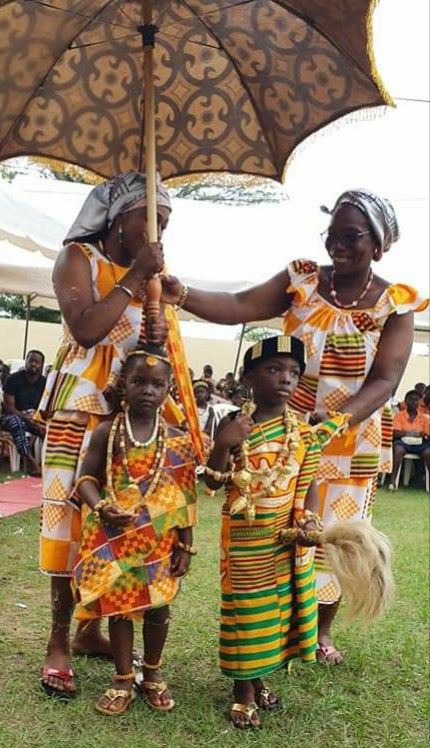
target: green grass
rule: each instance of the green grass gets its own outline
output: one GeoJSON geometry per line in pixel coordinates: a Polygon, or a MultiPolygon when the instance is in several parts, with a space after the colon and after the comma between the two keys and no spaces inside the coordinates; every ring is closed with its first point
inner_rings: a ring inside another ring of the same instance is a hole
{"type": "Polygon", "coordinates": [[[419,748],[429,743],[424,702],[427,676],[427,616],[428,494],[408,488],[393,495],[384,490],[379,491],[374,523],[391,537],[395,548],[396,596],[390,615],[367,632],[345,625],[340,614],[335,640],[347,656],[343,666],[336,668],[295,664],[291,676],[277,672],[269,682],[282,696],[284,707],[279,713],[263,715],[263,732],[234,732],[225,718],[231,698],[230,685],[217,669],[218,565],[219,499],[202,498],[196,542],[200,550],[173,610],[173,620],[165,655],[165,674],[178,702],[175,711],[167,715],[156,713],[139,700],[126,715],[115,719],[96,715],[92,704],[108,684],[112,669],[111,664],[80,657],[74,661],[81,693],[72,703],[57,703],[46,698],[38,687],[39,669],[49,629],[48,580],[37,572],[37,511],[31,511],[0,521],[1,631],[0,654],[0,745],[4,748],[113,748],[124,744],[146,748],[188,748],[260,746],[267,748],[309,748],[331,746],[346,748],[419,748]]]}

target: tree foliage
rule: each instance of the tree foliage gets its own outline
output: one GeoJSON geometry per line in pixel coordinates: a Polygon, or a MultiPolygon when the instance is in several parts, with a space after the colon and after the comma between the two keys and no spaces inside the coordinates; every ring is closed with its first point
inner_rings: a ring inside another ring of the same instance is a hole
{"type": "MultiPolygon", "coordinates": [[[[0,316],[13,319],[26,319],[27,311],[27,300],[26,296],[15,294],[0,294],[0,316]]],[[[45,308],[46,307],[30,307],[29,318],[31,320],[44,322],[61,323],[61,316],[59,311],[45,308]]]]}

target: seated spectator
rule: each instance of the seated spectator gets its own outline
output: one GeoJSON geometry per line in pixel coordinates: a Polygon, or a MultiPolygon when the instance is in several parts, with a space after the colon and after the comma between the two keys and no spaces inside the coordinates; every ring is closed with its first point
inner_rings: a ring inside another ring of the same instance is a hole
{"type": "Polygon", "coordinates": [[[422,400],[419,402],[418,409],[418,413],[426,416],[426,417],[430,418],[430,385],[426,387],[422,400]]]}
{"type": "Polygon", "coordinates": [[[215,412],[213,406],[210,402],[211,398],[211,389],[207,380],[202,379],[194,382],[193,386],[198,412],[200,427],[203,433],[205,433],[212,439],[213,439],[215,427],[215,412]]]}
{"type": "Polygon", "coordinates": [[[31,450],[31,444],[28,434],[43,438],[45,431],[43,426],[33,420],[34,415],[45,387],[46,379],[43,375],[44,356],[41,352],[32,350],[28,352],[25,362],[25,368],[9,376],[4,386],[4,394],[3,411],[0,422],[1,429],[10,433],[19,454],[23,457],[30,475],[41,475],[40,466],[33,457],[31,450]]]}
{"type": "Polygon", "coordinates": [[[223,379],[221,379],[218,385],[219,390],[223,395],[226,399],[230,400],[233,393],[236,388],[237,384],[232,372],[228,372],[223,379]]]}
{"type": "Polygon", "coordinates": [[[243,386],[237,385],[231,396],[231,402],[236,408],[241,409],[244,404],[248,398],[247,389],[243,386]]]}
{"type": "Polygon", "coordinates": [[[393,425],[394,432],[393,437],[393,470],[389,490],[393,491],[396,490],[396,477],[405,453],[409,453],[419,455],[424,464],[430,469],[430,422],[427,416],[423,415],[418,412],[419,395],[416,390],[411,390],[406,394],[405,399],[406,409],[402,410],[395,414],[393,425]]]}
{"type": "Polygon", "coordinates": [[[418,382],[420,383],[415,384],[414,389],[418,394],[420,400],[422,400],[426,389],[426,384],[422,382],[418,382]]]}

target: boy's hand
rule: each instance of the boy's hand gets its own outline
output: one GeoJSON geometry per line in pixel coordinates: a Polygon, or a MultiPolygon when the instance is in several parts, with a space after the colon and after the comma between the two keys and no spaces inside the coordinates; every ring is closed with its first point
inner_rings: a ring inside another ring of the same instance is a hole
{"type": "Polygon", "coordinates": [[[136,520],[136,516],[133,514],[125,512],[118,507],[113,505],[107,505],[101,508],[99,515],[104,524],[108,524],[120,528],[130,524],[135,524],[136,520]]]}
{"type": "Polygon", "coordinates": [[[189,570],[191,562],[191,555],[185,551],[179,548],[174,551],[172,556],[171,573],[173,577],[180,578],[186,575],[189,570]]]}
{"type": "Polygon", "coordinates": [[[253,429],[254,423],[251,417],[243,415],[240,415],[232,421],[224,426],[217,436],[216,440],[220,447],[233,448],[243,443],[248,437],[253,429]]]}

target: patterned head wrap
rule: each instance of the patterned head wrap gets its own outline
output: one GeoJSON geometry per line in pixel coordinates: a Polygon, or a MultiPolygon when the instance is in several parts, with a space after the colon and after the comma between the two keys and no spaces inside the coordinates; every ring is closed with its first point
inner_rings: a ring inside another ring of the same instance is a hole
{"type": "MultiPolygon", "coordinates": [[[[105,230],[110,228],[117,216],[137,208],[143,207],[146,203],[146,176],[139,172],[130,171],[122,174],[109,181],[95,187],[88,195],[78,215],[64,240],[64,244],[98,234],[105,230]]],[[[166,207],[171,211],[171,204],[168,191],[161,183],[161,178],[157,174],[157,205],[166,207]]]]}
{"type": "Polygon", "coordinates": [[[376,237],[383,252],[387,252],[390,248],[392,244],[398,240],[400,235],[399,227],[393,206],[386,198],[382,198],[371,192],[361,189],[345,191],[340,195],[331,211],[323,205],[321,210],[332,215],[342,206],[348,204],[358,208],[366,217],[376,237]]]}
{"type": "Polygon", "coordinates": [[[271,337],[260,341],[246,351],[243,364],[245,374],[252,370],[256,362],[269,359],[281,355],[289,355],[299,363],[301,375],[305,371],[306,365],[306,354],[304,345],[300,339],[291,336],[281,335],[271,337]]]}

